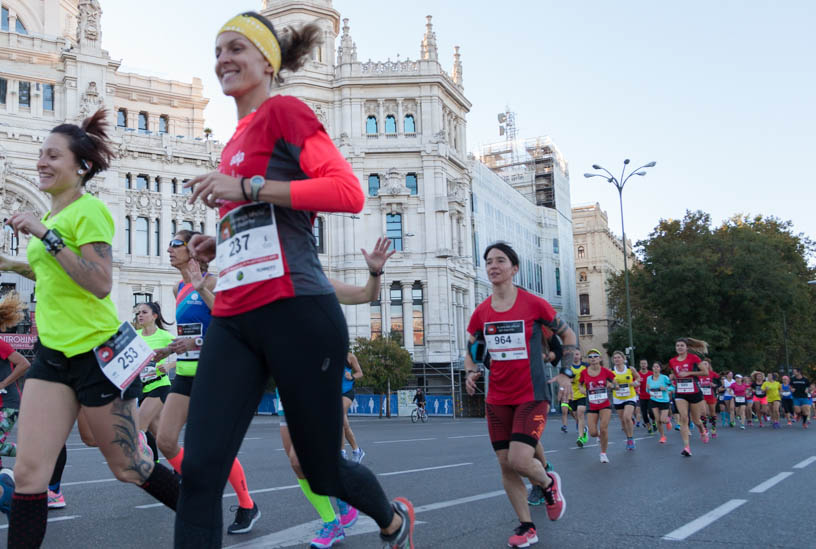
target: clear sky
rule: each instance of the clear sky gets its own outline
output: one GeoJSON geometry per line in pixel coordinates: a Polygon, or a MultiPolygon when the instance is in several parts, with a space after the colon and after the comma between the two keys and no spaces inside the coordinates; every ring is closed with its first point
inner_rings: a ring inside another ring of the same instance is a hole
{"type": "MultiPolygon", "coordinates": [[[[808,161],[816,147],[816,2],[809,0],[693,0],[677,2],[587,0],[576,2],[549,0],[415,0],[409,3],[386,0],[334,0],[334,7],[349,20],[359,59],[418,58],[426,15],[432,14],[443,66],[451,73],[454,45],[461,45],[465,91],[473,106],[468,118],[468,148],[499,139],[496,117],[508,104],[517,114],[520,137],[551,135],[570,164],[573,204],[599,202],[608,213],[612,230],[621,231],[616,190],[607,181],[582,177],[596,162],[617,173],[625,157],[635,163],[658,162],[646,177],[629,180],[624,193],[627,237],[645,238],[660,218],[681,218],[687,209],[704,209],[718,222],[736,213],[773,215],[794,222],[795,230],[816,239],[816,182],[808,161]]],[[[214,33],[232,14],[261,7],[261,0],[141,0],[137,2],[102,0],[103,47],[123,63],[123,69],[186,81],[201,76],[210,104],[204,114],[217,139],[228,140],[236,121],[233,101],[222,96],[213,74],[214,33]]]]}

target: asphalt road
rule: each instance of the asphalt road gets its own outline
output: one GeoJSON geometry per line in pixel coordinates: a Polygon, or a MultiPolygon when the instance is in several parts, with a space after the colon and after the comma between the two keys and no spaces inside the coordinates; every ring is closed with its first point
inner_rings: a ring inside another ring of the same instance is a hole
{"type": "MultiPolygon", "coordinates": [[[[612,421],[608,464],[599,463],[597,447],[575,448],[575,433],[561,434],[557,420],[551,420],[544,435],[544,447],[563,481],[567,510],[562,520],[550,523],[542,506],[532,510],[540,538],[539,547],[816,547],[816,526],[811,517],[816,490],[816,428],[805,431],[800,426],[774,431],[768,428],[748,430],[721,429],[719,438],[704,446],[697,435],[692,444],[693,458],[681,458],[679,433],[672,431],[665,446],[639,428],[636,452],[626,452],[619,423],[612,421]]],[[[487,437],[484,420],[438,418],[427,424],[412,424],[404,419],[352,419],[356,437],[367,453],[363,463],[377,473],[389,497],[406,496],[417,506],[416,547],[421,548],[503,548],[517,521],[502,489],[498,467],[487,437]]],[[[135,548],[172,546],[174,514],[137,488],[114,481],[98,450],[84,447],[75,431],[69,439],[69,455],[62,488],[69,506],[50,512],[45,548],[135,548]]],[[[320,521],[301,493],[280,446],[277,417],[257,417],[251,426],[240,453],[251,491],[263,515],[250,534],[224,537],[225,548],[306,547],[320,521]]],[[[366,518],[350,529],[340,548],[380,547],[374,523],[366,518]]],[[[225,525],[233,520],[229,507],[238,503],[228,485],[224,498],[225,525]]],[[[8,528],[3,516],[0,529],[8,528]]]]}

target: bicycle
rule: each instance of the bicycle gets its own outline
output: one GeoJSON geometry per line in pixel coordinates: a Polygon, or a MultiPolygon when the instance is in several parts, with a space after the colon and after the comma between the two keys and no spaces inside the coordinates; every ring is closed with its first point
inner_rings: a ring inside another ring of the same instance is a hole
{"type": "Polygon", "coordinates": [[[426,411],[424,408],[416,407],[411,414],[412,423],[416,423],[421,420],[422,423],[426,423],[429,419],[426,411]]]}

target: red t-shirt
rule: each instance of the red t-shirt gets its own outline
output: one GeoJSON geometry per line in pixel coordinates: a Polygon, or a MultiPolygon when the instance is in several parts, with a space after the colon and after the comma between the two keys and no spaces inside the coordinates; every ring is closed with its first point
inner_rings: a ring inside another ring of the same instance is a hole
{"type": "Polygon", "coordinates": [[[644,372],[637,371],[640,376],[640,384],[638,390],[639,398],[642,400],[650,400],[650,395],[646,380],[653,375],[650,371],[644,372]]]}
{"type": "Polygon", "coordinates": [[[703,376],[698,377],[698,381],[702,392],[705,397],[709,397],[716,396],[714,389],[713,379],[717,379],[721,376],[712,370],[709,370],[709,375],[703,376]]]}
{"type": "Polygon", "coordinates": [[[608,396],[607,387],[609,381],[614,381],[615,375],[612,371],[602,366],[600,372],[596,377],[589,374],[589,368],[582,371],[579,377],[579,383],[583,384],[586,388],[588,402],[590,410],[598,410],[609,407],[610,404],[608,396]]]}
{"type": "Polygon", "coordinates": [[[508,311],[498,312],[491,307],[492,295],[478,306],[471,317],[467,330],[473,336],[479,331],[483,332],[491,361],[486,402],[490,404],[509,405],[539,400],[551,400],[547,379],[542,380],[543,366],[541,338],[545,336],[545,329],[542,323],[549,323],[558,315],[548,302],[518,287],[516,301],[508,311]],[[544,391],[548,396],[542,396],[544,391]]]}
{"type": "Polygon", "coordinates": [[[699,385],[694,376],[686,377],[680,377],[679,372],[688,372],[696,370],[696,365],[702,361],[696,354],[688,353],[685,359],[681,361],[676,357],[670,359],[669,363],[675,375],[676,379],[675,383],[677,387],[676,396],[681,398],[685,395],[691,395],[700,393],[699,385]]]}
{"type": "MultiPolygon", "coordinates": [[[[303,295],[322,295],[334,293],[333,288],[324,274],[317,253],[312,226],[316,211],[357,213],[362,210],[365,198],[359,181],[351,167],[334,145],[314,114],[305,103],[293,97],[280,95],[269,98],[255,111],[241,119],[234,134],[223,150],[219,171],[233,177],[249,177],[260,175],[268,180],[290,182],[291,207],[273,206],[275,224],[271,226],[272,235],[264,234],[263,244],[252,250],[251,258],[240,262],[239,267],[231,267],[239,278],[245,280],[242,268],[252,269],[262,258],[279,264],[275,267],[264,267],[267,272],[277,271],[282,263],[279,276],[216,291],[212,316],[230,316],[248,311],[277,300],[303,295]],[[276,232],[281,254],[267,251],[275,248],[268,243],[275,238],[276,232]]],[[[241,253],[241,242],[233,231],[245,230],[245,225],[219,224],[227,248],[218,257],[220,270],[224,261],[235,252],[241,253]],[[234,247],[232,240],[239,240],[234,247]]],[[[219,217],[248,202],[224,202],[219,209],[219,217]]],[[[244,182],[245,188],[249,193],[249,182],[244,182]]]]}

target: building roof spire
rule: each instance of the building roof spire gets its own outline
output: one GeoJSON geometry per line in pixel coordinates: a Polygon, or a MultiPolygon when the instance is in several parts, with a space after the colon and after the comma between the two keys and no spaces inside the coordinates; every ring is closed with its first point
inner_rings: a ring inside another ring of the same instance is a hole
{"type": "Polygon", "coordinates": [[[426,18],[426,29],[421,46],[421,60],[427,60],[438,61],[438,52],[435,32],[433,31],[432,16],[428,15],[426,18]]]}
{"type": "Polygon", "coordinates": [[[341,40],[337,52],[338,65],[345,63],[356,62],[356,47],[350,35],[349,19],[344,17],[343,22],[341,40]]]}
{"type": "Polygon", "coordinates": [[[463,68],[461,60],[460,50],[460,46],[454,46],[454,62],[452,78],[455,84],[461,88],[463,87],[463,68]]]}

